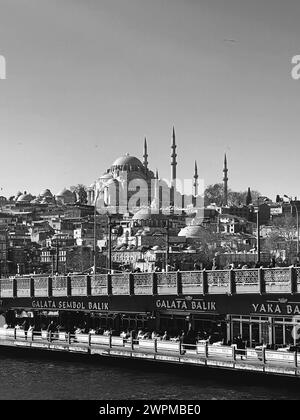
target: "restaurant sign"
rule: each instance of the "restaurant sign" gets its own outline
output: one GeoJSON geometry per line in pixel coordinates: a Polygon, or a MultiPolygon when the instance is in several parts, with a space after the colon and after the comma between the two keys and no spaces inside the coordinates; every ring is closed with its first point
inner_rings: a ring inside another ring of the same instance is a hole
{"type": "Polygon", "coordinates": [[[212,301],[206,301],[202,299],[157,299],[156,302],[156,309],[169,310],[194,311],[201,312],[217,312],[216,306],[216,302],[212,301]]]}
{"type": "Polygon", "coordinates": [[[109,307],[108,302],[102,302],[82,301],[78,301],[52,300],[46,299],[48,300],[32,300],[32,308],[37,309],[47,309],[54,310],[52,309],[69,310],[79,310],[102,311],[108,311],[109,307]]]}
{"type": "Polygon", "coordinates": [[[300,302],[290,302],[286,299],[279,299],[276,301],[268,301],[265,303],[261,303],[257,304],[253,303],[251,312],[257,314],[280,315],[284,315],[291,316],[300,315],[300,302]]]}

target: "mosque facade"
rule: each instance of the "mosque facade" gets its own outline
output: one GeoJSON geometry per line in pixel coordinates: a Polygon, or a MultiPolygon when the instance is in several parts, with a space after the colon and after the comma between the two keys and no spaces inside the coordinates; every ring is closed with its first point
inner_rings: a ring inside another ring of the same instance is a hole
{"type": "MultiPolygon", "coordinates": [[[[149,169],[148,156],[148,148],[146,138],[144,144],[143,162],[136,157],[128,154],[119,157],[104,174],[93,183],[88,189],[88,204],[96,206],[98,213],[116,213],[123,214],[130,213],[134,214],[142,209],[153,212],[168,211],[171,213],[176,207],[176,211],[185,209],[189,203],[192,205],[195,194],[183,194],[176,189],[176,179],[177,159],[175,130],[173,130],[171,149],[171,179],[169,183],[159,178],[158,174],[149,169]]],[[[198,194],[198,174],[194,174],[194,183],[191,184],[191,188],[198,194]]]]}

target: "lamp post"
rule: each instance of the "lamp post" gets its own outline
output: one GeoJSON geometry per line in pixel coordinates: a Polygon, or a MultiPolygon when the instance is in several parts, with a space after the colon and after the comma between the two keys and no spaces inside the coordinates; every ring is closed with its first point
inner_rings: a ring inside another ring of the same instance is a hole
{"type": "Polygon", "coordinates": [[[294,204],[292,204],[292,199],[290,198],[286,195],[284,195],[284,197],[289,199],[289,203],[291,207],[291,212],[292,214],[292,209],[294,208],[296,212],[296,216],[297,234],[297,261],[298,263],[299,255],[299,212],[297,206],[294,204]]]}
{"type": "Polygon", "coordinates": [[[264,202],[268,200],[264,197],[258,197],[257,200],[257,263],[260,263],[261,248],[260,237],[260,199],[264,199],[264,202]]]}
{"type": "Polygon", "coordinates": [[[260,262],[260,228],[259,211],[259,202],[258,202],[257,219],[257,263],[260,262]]]}
{"type": "Polygon", "coordinates": [[[166,260],[165,269],[166,273],[168,272],[169,258],[169,221],[167,218],[166,223],[166,260]]]}
{"type": "Polygon", "coordinates": [[[109,243],[108,252],[108,269],[110,274],[111,274],[112,268],[112,229],[111,216],[112,215],[108,214],[108,239],[109,243]]]}
{"type": "Polygon", "coordinates": [[[97,225],[96,221],[97,213],[96,207],[98,198],[100,193],[100,190],[97,190],[97,192],[94,203],[94,235],[93,252],[93,256],[94,270],[94,275],[96,275],[96,270],[97,272],[96,265],[96,255],[97,241],[96,236],[97,225]]]}

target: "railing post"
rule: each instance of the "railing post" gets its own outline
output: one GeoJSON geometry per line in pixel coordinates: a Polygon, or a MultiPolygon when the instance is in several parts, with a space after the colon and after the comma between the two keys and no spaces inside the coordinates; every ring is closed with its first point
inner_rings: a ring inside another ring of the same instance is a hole
{"type": "Polygon", "coordinates": [[[71,334],[72,333],[68,332],[67,337],[67,342],[70,346],[71,342],[71,334]]]}
{"type": "Polygon", "coordinates": [[[88,346],[90,349],[91,345],[91,335],[89,332],[88,337],[88,346]]]}
{"type": "Polygon", "coordinates": [[[295,268],[293,267],[291,267],[290,270],[290,288],[291,294],[293,294],[297,293],[297,273],[295,268]]]}
{"type": "Polygon", "coordinates": [[[49,277],[48,280],[48,290],[47,294],[49,298],[53,296],[53,284],[52,277],[49,277]]]}
{"type": "Polygon", "coordinates": [[[181,295],[183,293],[182,284],[182,275],[180,271],[177,271],[177,276],[176,280],[177,288],[177,295],[181,295]]]}
{"type": "Polygon", "coordinates": [[[152,293],[153,295],[157,295],[158,294],[157,281],[157,276],[155,272],[153,272],[152,275],[152,293]]]}
{"type": "Polygon", "coordinates": [[[14,339],[15,341],[17,337],[16,336],[16,328],[14,328],[14,339]]]}
{"type": "Polygon", "coordinates": [[[263,364],[266,364],[266,347],[264,346],[262,346],[262,360],[263,364]]]}
{"type": "Polygon", "coordinates": [[[179,355],[185,354],[184,353],[182,350],[183,344],[181,339],[180,339],[178,344],[180,345],[178,347],[179,355]]]}
{"type": "Polygon", "coordinates": [[[154,352],[157,353],[157,338],[155,338],[154,341],[154,352]]]}
{"type": "Polygon", "coordinates": [[[133,296],[135,294],[134,285],[134,275],[135,274],[131,273],[129,275],[129,292],[130,296],[133,296]]]}
{"type": "Polygon", "coordinates": [[[265,287],[264,276],[264,272],[262,268],[259,268],[258,271],[258,280],[259,288],[259,292],[261,295],[265,293],[265,287]]]}
{"type": "Polygon", "coordinates": [[[111,274],[107,274],[107,295],[112,295],[112,283],[111,274]]]}
{"type": "Polygon", "coordinates": [[[232,295],[236,293],[235,282],[235,273],[234,269],[230,269],[229,272],[229,289],[228,291],[229,295],[232,295]]]}
{"type": "Polygon", "coordinates": [[[91,277],[89,274],[86,278],[86,294],[87,296],[91,296],[91,277]]]}
{"type": "Polygon", "coordinates": [[[134,348],[134,341],[133,336],[133,332],[132,330],[130,334],[131,340],[131,349],[133,352],[134,348]]]}
{"type": "Polygon", "coordinates": [[[112,346],[112,335],[110,332],[109,337],[109,347],[111,350],[112,346]]]}
{"type": "Polygon", "coordinates": [[[15,278],[12,279],[13,294],[13,298],[16,298],[17,296],[17,279],[15,278]]]}
{"type": "Polygon", "coordinates": [[[30,280],[30,297],[33,298],[35,294],[34,286],[35,286],[34,278],[31,277],[30,280]]]}
{"type": "Polygon", "coordinates": [[[205,359],[208,359],[208,355],[209,357],[208,352],[208,343],[206,340],[205,344],[204,353],[205,359]]]}
{"type": "Polygon", "coordinates": [[[207,272],[205,268],[202,272],[202,294],[205,295],[208,293],[208,285],[207,272]]]}
{"type": "Polygon", "coordinates": [[[295,348],[294,357],[294,364],[297,369],[298,365],[298,361],[297,357],[298,351],[297,353],[297,348],[295,348]]]}
{"type": "Polygon", "coordinates": [[[232,360],[235,361],[236,361],[236,345],[233,344],[231,347],[232,347],[232,360]]]}
{"type": "Polygon", "coordinates": [[[67,284],[67,297],[71,297],[72,295],[72,288],[71,277],[69,276],[68,275],[66,280],[67,284]]]}

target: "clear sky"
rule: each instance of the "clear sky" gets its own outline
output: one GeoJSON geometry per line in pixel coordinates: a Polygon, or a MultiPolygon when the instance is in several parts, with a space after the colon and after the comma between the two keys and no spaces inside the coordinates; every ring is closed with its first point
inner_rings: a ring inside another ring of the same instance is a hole
{"type": "Polygon", "coordinates": [[[22,189],[37,194],[46,187],[57,193],[61,188],[79,183],[89,185],[105,171],[118,156],[127,152],[141,158],[144,136],[148,139],[150,168],[159,170],[160,176],[169,177],[170,149],[172,126],[176,129],[178,149],[178,177],[186,178],[192,177],[195,158],[198,163],[199,176],[208,184],[221,181],[224,151],[228,156],[230,189],[245,190],[248,186],[274,198],[276,193],[300,196],[299,171],[300,149],[300,82],[291,78],[291,58],[300,52],[300,0],[36,0],[0,0],[0,52],[7,60],[7,80],[0,80],[0,129],[1,149],[0,182],[4,195],[11,195],[22,189]]]}

